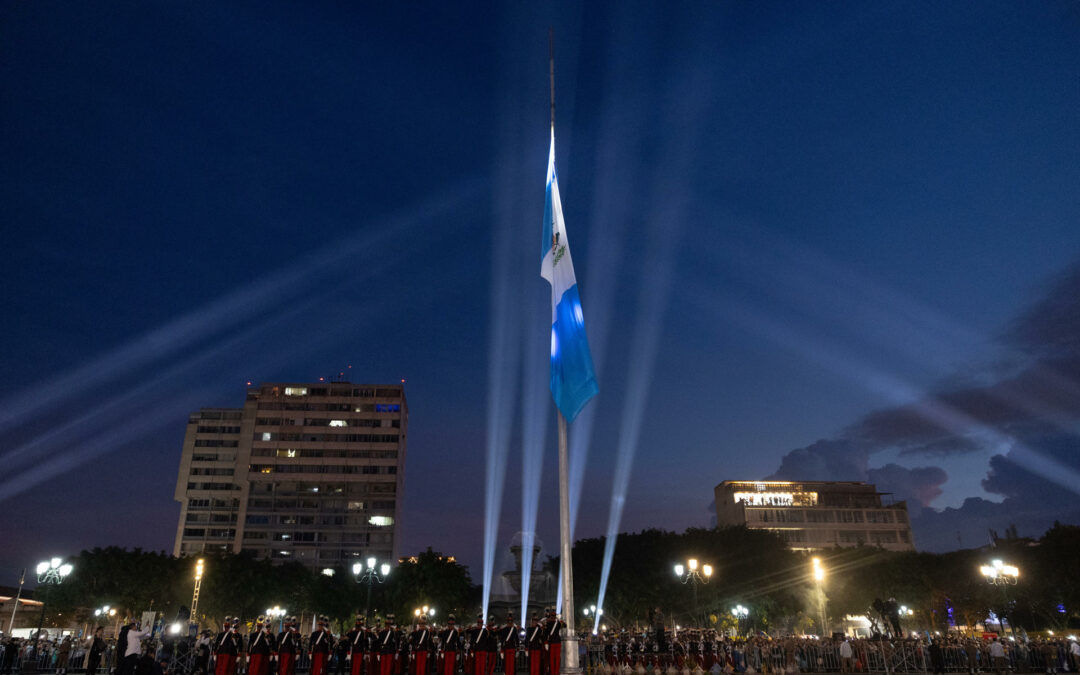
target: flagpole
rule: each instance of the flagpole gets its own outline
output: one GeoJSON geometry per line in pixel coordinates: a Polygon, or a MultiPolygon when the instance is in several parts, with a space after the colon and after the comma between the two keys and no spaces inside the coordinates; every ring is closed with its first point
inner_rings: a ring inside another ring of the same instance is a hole
{"type": "MultiPolygon", "coordinates": [[[[562,641],[561,675],[577,675],[582,672],[579,663],[578,641],[575,629],[575,621],[570,523],[568,460],[567,421],[561,410],[556,405],[558,434],[559,487],[560,531],[560,565],[562,609],[566,628],[562,641]]],[[[554,62],[553,49],[553,28],[549,28],[549,70],[551,133],[554,138],[555,118],[554,62]]]]}

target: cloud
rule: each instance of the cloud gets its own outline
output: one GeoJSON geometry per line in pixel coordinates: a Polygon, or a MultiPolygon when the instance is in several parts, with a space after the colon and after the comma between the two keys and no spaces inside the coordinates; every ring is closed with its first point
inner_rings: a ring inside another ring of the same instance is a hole
{"type": "MultiPolygon", "coordinates": [[[[1010,361],[988,369],[981,382],[951,380],[919,401],[870,412],[842,431],[838,438],[822,440],[786,453],[772,478],[812,480],[866,480],[910,503],[919,545],[933,551],[957,545],[966,528],[1018,526],[1022,533],[1038,534],[1058,518],[1080,521],[1080,436],[1075,434],[1080,422],[1080,265],[1078,261],[1051,282],[1045,295],[1010,322],[1000,338],[1014,354],[1010,361]],[[945,458],[986,449],[996,450],[981,485],[987,492],[1005,497],[1001,503],[970,497],[960,508],[926,509],[940,495],[948,474],[938,466],[909,469],[893,463],[873,470],[868,467],[874,454],[892,450],[900,455],[945,458]]],[[[964,546],[984,543],[965,540],[964,546]]]]}
{"type": "Polygon", "coordinates": [[[919,467],[911,469],[895,464],[889,464],[876,470],[868,468],[869,456],[866,448],[855,442],[842,440],[820,440],[809,446],[791,451],[784,457],[780,468],[768,478],[782,480],[849,480],[874,482],[882,491],[892,493],[896,499],[908,501],[913,513],[928,505],[942,492],[941,486],[948,478],[947,473],[939,467],[919,467]]]}

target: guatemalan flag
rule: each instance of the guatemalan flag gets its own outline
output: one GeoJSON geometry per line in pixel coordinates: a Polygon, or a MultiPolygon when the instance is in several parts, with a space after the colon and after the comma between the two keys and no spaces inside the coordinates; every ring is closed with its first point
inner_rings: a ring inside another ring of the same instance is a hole
{"type": "Polygon", "coordinates": [[[571,422],[598,391],[598,387],[585,331],[582,308],[575,277],[563,216],[555,168],[554,128],[552,131],[548,170],[542,249],[541,276],[552,285],[551,377],[550,386],[555,403],[567,421],[571,422]]]}

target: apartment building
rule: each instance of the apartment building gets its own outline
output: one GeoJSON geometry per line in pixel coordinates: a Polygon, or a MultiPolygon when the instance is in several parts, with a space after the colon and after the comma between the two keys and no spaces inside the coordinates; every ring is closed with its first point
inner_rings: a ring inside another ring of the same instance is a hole
{"type": "Polygon", "coordinates": [[[249,388],[243,408],[204,408],[189,417],[174,496],[182,505],[174,546],[175,555],[192,555],[212,550],[245,551],[277,561],[296,561],[315,569],[347,565],[370,557],[389,562],[397,559],[397,533],[403,490],[408,414],[403,385],[359,385],[346,382],[268,383],[249,388]]]}

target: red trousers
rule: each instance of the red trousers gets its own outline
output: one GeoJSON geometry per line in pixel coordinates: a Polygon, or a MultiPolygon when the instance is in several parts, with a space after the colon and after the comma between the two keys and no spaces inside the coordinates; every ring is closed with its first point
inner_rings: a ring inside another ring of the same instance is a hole
{"type": "Polygon", "coordinates": [[[529,675],[542,675],[543,665],[543,649],[529,649],[529,675]]]}
{"type": "Polygon", "coordinates": [[[394,675],[396,663],[396,654],[379,654],[379,675],[394,675]]]}
{"type": "Polygon", "coordinates": [[[366,653],[362,652],[358,652],[354,651],[352,654],[351,659],[350,675],[365,675],[363,668],[364,666],[366,653]]]}
{"type": "Polygon", "coordinates": [[[476,651],[473,657],[473,666],[475,670],[472,672],[476,675],[489,675],[492,669],[495,665],[495,654],[488,651],[476,651]]]}
{"type": "Polygon", "coordinates": [[[370,653],[367,658],[367,675],[379,675],[380,670],[379,655],[375,653],[370,653]]]}
{"type": "Polygon", "coordinates": [[[414,654],[414,675],[428,675],[428,659],[429,653],[425,650],[421,650],[414,654]]]}
{"type": "Polygon", "coordinates": [[[248,662],[248,675],[268,675],[268,668],[269,662],[267,656],[263,654],[250,654],[248,662]]]}
{"type": "Polygon", "coordinates": [[[456,675],[456,664],[457,652],[444,652],[442,655],[442,662],[440,665],[440,670],[439,675],[456,675]]]}
{"type": "Polygon", "coordinates": [[[237,667],[237,656],[234,654],[216,654],[215,675],[235,675],[237,667]]]}
{"type": "Polygon", "coordinates": [[[325,675],[326,671],[326,666],[327,654],[322,652],[314,652],[311,657],[310,675],[325,675]]]}
{"type": "Polygon", "coordinates": [[[505,675],[514,675],[516,668],[516,664],[515,660],[516,656],[516,648],[507,648],[503,650],[504,664],[504,671],[505,675]]]}
{"type": "Polygon", "coordinates": [[[283,652],[279,654],[278,675],[293,675],[293,671],[295,664],[295,654],[283,652]]]}
{"type": "Polygon", "coordinates": [[[547,645],[548,657],[549,675],[559,675],[561,666],[561,656],[562,654],[561,643],[550,643],[547,645]]]}

